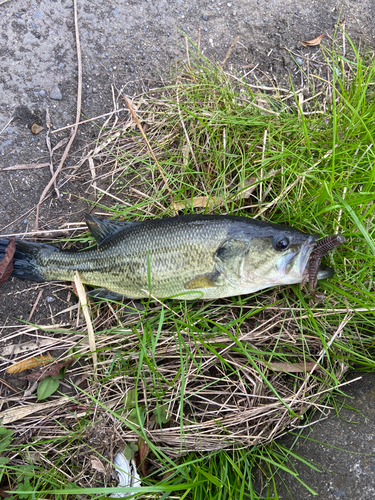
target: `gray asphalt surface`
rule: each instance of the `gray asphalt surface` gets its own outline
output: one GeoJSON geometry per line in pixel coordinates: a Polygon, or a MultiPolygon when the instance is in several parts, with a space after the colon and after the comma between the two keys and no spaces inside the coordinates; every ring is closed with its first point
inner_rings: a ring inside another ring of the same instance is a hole
{"type": "MultiPolygon", "coordinates": [[[[201,47],[205,54],[222,60],[237,36],[239,41],[228,62],[240,70],[258,65],[257,69],[277,82],[287,81],[289,73],[298,69],[286,48],[302,54],[310,49],[301,48],[300,40],[310,40],[323,33],[332,35],[338,18],[344,19],[349,35],[373,48],[375,40],[375,2],[371,0],[339,0],[302,2],[298,0],[231,0],[227,1],[139,0],[113,2],[109,0],[78,0],[78,7],[83,67],[83,117],[93,117],[113,110],[112,88],[123,88],[130,95],[160,82],[160,77],[175,60],[184,57],[183,32],[197,42],[200,30],[201,47]]],[[[46,107],[48,106],[54,130],[75,121],[77,82],[77,69],[72,0],[10,0],[0,4],[0,168],[21,164],[49,162],[44,133],[33,135],[29,129],[34,122],[45,128],[46,107]]],[[[335,446],[329,448],[311,441],[300,442],[296,450],[324,468],[324,473],[315,472],[300,463],[297,467],[301,478],[320,494],[315,498],[363,500],[375,498],[375,448],[374,377],[372,373],[347,389],[353,398],[351,404],[362,411],[362,415],[342,410],[340,419],[334,413],[314,427],[310,438],[335,446]]],[[[34,229],[35,206],[51,175],[48,167],[0,172],[0,234],[18,233],[34,229]]],[[[0,319],[1,325],[15,317],[27,318],[35,298],[35,292],[29,290],[30,284],[13,279],[2,287],[0,295],[0,319]]],[[[59,201],[53,196],[42,206],[39,227],[59,227],[62,221],[78,218],[86,206],[63,195],[59,201]]],[[[279,479],[283,498],[304,499],[311,497],[296,479],[285,476],[279,479]]],[[[51,292],[46,288],[34,319],[38,321],[60,308],[62,297],[55,293],[55,303],[47,305],[51,292]]],[[[96,126],[82,126],[75,142],[75,152],[81,151],[95,135],[96,126]]],[[[78,181],[67,184],[66,189],[79,195],[83,190],[78,181]]],[[[56,134],[56,141],[68,134],[56,134]]]]}

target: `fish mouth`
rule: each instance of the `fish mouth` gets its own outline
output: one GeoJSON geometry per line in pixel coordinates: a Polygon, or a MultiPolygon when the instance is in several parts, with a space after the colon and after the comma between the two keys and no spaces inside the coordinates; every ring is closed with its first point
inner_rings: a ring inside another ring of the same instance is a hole
{"type": "Polygon", "coordinates": [[[283,255],[279,261],[277,267],[282,276],[285,277],[291,273],[294,275],[294,279],[298,279],[300,280],[308,276],[310,256],[316,245],[316,236],[311,235],[301,244],[297,244],[293,247],[291,247],[289,252],[283,255]]]}
{"type": "MultiPolygon", "coordinates": [[[[317,244],[316,238],[314,236],[310,236],[306,242],[303,246],[301,250],[300,269],[301,276],[306,277],[309,275],[309,270],[310,260],[311,254],[317,244]]],[[[334,274],[334,270],[331,268],[320,263],[318,270],[317,277],[318,280],[331,278],[334,274]]]]}
{"type": "MultiPolygon", "coordinates": [[[[301,277],[306,277],[309,273],[309,263],[311,254],[315,247],[317,243],[315,236],[310,236],[303,245],[301,251],[299,270],[301,277]]],[[[321,267],[326,267],[325,265],[321,267]]],[[[320,266],[319,269],[320,271],[320,266]]]]}

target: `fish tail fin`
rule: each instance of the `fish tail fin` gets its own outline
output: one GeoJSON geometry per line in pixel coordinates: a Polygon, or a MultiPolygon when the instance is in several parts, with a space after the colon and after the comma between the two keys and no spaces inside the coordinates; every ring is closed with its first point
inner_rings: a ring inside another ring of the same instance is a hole
{"type": "MultiPolygon", "coordinates": [[[[41,272],[37,257],[41,249],[51,249],[51,251],[58,251],[58,249],[45,244],[38,243],[19,240],[16,240],[16,249],[13,258],[13,269],[12,276],[14,276],[26,279],[30,279],[36,281],[47,281],[41,272]]],[[[0,237],[0,262],[4,258],[6,249],[9,242],[9,240],[0,237]]]]}

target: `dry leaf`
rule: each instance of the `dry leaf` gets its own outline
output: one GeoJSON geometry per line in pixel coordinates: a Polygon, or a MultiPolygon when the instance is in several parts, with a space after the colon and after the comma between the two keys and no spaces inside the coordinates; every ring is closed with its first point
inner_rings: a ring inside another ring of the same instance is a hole
{"type": "Polygon", "coordinates": [[[320,44],[323,38],[327,36],[328,35],[321,35],[316,38],[312,40],[308,41],[301,41],[301,44],[305,47],[312,46],[316,46],[320,44]]]}
{"type": "MultiPolygon", "coordinates": [[[[30,351],[34,351],[39,348],[43,347],[47,347],[55,345],[58,343],[58,339],[38,339],[38,342],[32,341],[26,342],[19,344],[9,344],[6,346],[2,347],[1,354],[3,356],[7,356],[20,354],[24,354],[30,351]]],[[[30,329],[21,333],[26,333],[32,330],[30,329]]]]}
{"type": "Polygon", "coordinates": [[[252,193],[256,188],[257,187],[255,184],[257,179],[254,177],[250,177],[249,179],[245,179],[244,181],[244,185],[243,186],[239,186],[238,191],[240,191],[239,195],[235,198],[242,199],[246,199],[250,197],[252,193]]]}
{"type": "Polygon", "coordinates": [[[10,489],[9,488],[9,487],[7,488],[0,488],[0,497],[3,498],[8,498],[13,497],[13,495],[9,493],[5,492],[10,489]]]}
{"type": "Polygon", "coordinates": [[[31,126],[31,132],[35,135],[39,134],[43,129],[44,128],[39,125],[35,123],[31,126]]]}
{"type": "Polygon", "coordinates": [[[28,380],[32,379],[40,381],[44,379],[48,376],[52,376],[57,377],[61,368],[68,365],[74,361],[74,357],[62,361],[54,363],[50,365],[44,369],[34,371],[28,375],[23,378],[28,380]]]}
{"type": "Polygon", "coordinates": [[[12,238],[9,242],[5,251],[4,259],[0,263],[0,284],[6,282],[11,275],[13,271],[13,258],[15,251],[16,246],[15,243],[15,238],[12,238]]]}
{"type": "Polygon", "coordinates": [[[143,476],[147,476],[146,463],[145,461],[150,449],[146,441],[141,438],[140,438],[138,442],[138,451],[136,456],[137,466],[141,472],[143,476]]]}
{"type": "Polygon", "coordinates": [[[55,359],[48,353],[45,355],[39,356],[26,359],[14,364],[6,369],[6,373],[17,373],[40,366],[42,366],[51,362],[55,359]]]}
{"type": "Polygon", "coordinates": [[[58,142],[59,143],[55,145],[52,150],[52,154],[58,149],[63,146],[69,141],[69,137],[67,137],[63,139],[58,142]]]}
{"type": "MultiPolygon", "coordinates": [[[[164,481],[166,480],[172,475],[173,471],[174,470],[171,470],[167,472],[163,475],[162,480],[164,481]]],[[[181,462],[180,458],[179,460],[178,458],[177,461],[176,460],[175,465],[179,465],[181,462]]]]}
{"type": "Polygon", "coordinates": [[[98,459],[93,455],[90,456],[91,462],[91,467],[101,473],[105,474],[105,469],[101,461],[98,459]]]}
{"type": "MultiPolygon", "coordinates": [[[[174,206],[174,210],[180,210],[188,207],[197,208],[211,208],[215,205],[220,205],[225,203],[225,198],[219,197],[198,196],[193,198],[191,203],[187,199],[185,202],[175,203],[174,206]]],[[[245,179],[243,185],[238,187],[239,194],[232,200],[235,201],[246,199],[250,197],[252,193],[256,188],[256,177],[250,177],[249,179],[245,179]]],[[[273,169],[269,174],[269,176],[274,175],[273,169]]]]}
{"type": "Polygon", "coordinates": [[[65,396],[46,403],[31,404],[27,404],[23,406],[19,406],[5,410],[0,413],[0,419],[2,426],[22,419],[37,412],[46,410],[46,409],[55,407],[56,408],[67,403],[71,403],[71,398],[65,396]]]}
{"type": "Polygon", "coordinates": [[[180,210],[186,208],[187,206],[195,208],[204,208],[213,206],[213,205],[222,203],[224,200],[221,198],[216,197],[198,196],[199,197],[194,197],[192,201],[192,205],[187,199],[186,202],[175,203],[173,207],[177,210],[180,210]]]}

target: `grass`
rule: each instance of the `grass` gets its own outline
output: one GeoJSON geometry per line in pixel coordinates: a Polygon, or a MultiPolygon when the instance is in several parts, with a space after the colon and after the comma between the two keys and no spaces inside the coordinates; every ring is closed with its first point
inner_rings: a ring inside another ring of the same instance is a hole
{"type": "MultiPolygon", "coordinates": [[[[129,443],[139,443],[139,459],[145,463],[141,490],[132,489],[135,498],[232,499],[277,498],[278,473],[285,470],[301,481],[288,459],[307,461],[274,440],[280,435],[310,421],[315,410],[323,414],[327,406],[335,407],[344,373],[354,365],[356,369],[373,370],[374,319],[375,209],[374,107],[375,63],[346,39],[351,48],[344,56],[336,39],[331,48],[321,46],[321,63],[303,74],[304,88],[266,90],[264,84],[244,78],[240,73],[228,73],[193,48],[173,79],[177,82],[134,99],[133,105],[159,164],[158,168],[134,122],[129,120],[102,131],[93,157],[96,177],[86,183],[100,187],[93,211],[131,220],[174,215],[177,206],[180,213],[229,213],[259,218],[324,236],[338,232],[345,234],[348,243],[327,257],[327,263],[337,271],[334,278],[317,285],[327,293],[326,303],[318,305],[298,286],[271,289],[250,295],[206,302],[157,301],[150,299],[130,315],[128,304],[90,304],[98,357],[98,374],[92,372],[85,324],[78,314],[75,328],[61,326],[54,328],[55,346],[76,360],[65,376],[66,401],[56,392],[50,399],[57,402],[41,416],[39,412],[4,424],[0,487],[18,492],[19,498],[45,498],[49,493],[58,498],[102,497],[119,490],[110,475],[114,453],[129,443]],[[103,472],[93,466],[93,459],[99,460],[103,472]]],[[[34,325],[19,331],[39,335],[38,355],[51,348],[49,329],[34,325]]],[[[91,240],[85,235],[70,239],[69,244],[91,240]]],[[[19,353],[17,360],[31,355],[19,353]]],[[[0,368],[8,366],[5,357],[0,368]]]]}

